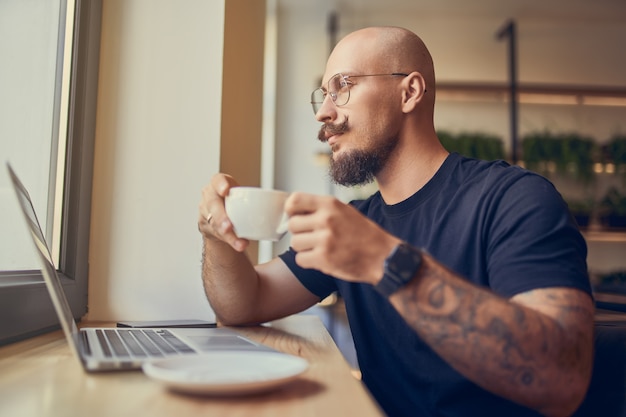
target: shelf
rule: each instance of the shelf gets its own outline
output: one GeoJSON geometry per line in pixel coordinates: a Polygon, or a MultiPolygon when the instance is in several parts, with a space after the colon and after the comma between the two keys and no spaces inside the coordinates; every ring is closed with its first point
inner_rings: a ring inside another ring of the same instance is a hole
{"type": "MultiPolygon", "coordinates": [[[[525,104],[585,105],[598,106],[626,106],[626,89],[622,86],[608,87],[602,86],[578,86],[560,85],[528,84],[520,83],[517,88],[518,102],[525,104]]],[[[495,102],[508,102],[510,98],[510,88],[507,84],[485,83],[439,82],[437,86],[437,98],[444,101],[495,102]]]]}
{"type": "Polygon", "coordinates": [[[583,235],[588,242],[626,242],[626,230],[597,230],[582,230],[583,235]]]}

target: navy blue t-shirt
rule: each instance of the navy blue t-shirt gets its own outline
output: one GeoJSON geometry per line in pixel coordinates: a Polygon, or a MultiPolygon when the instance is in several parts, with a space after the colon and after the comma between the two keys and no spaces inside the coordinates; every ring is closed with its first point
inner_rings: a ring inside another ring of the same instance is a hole
{"type": "MultiPolygon", "coordinates": [[[[386,205],[379,192],[364,200],[351,202],[355,207],[390,233],[418,247],[423,248],[438,261],[475,284],[486,287],[505,298],[537,288],[557,286],[572,287],[591,293],[586,262],[586,244],[560,195],[548,180],[538,175],[502,161],[488,162],[467,158],[454,153],[449,156],[433,178],[418,192],[398,204],[386,205]]],[[[289,250],[280,257],[308,290],[322,298],[337,290],[344,300],[364,382],[388,416],[536,416],[533,411],[487,392],[456,372],[421,340],[387,300],[380,296],[369,284],[345,282],[312,269],[301,269],[295,262],[295,251],[289,250]]]]}

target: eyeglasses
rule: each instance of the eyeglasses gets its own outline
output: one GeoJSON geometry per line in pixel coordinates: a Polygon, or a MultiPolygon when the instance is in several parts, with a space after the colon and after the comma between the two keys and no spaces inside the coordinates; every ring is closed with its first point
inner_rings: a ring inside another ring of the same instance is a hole
{"type": "Polygon", "coordinates": [[[350,86],[354,84],[348,79],[352,78],[365,77],[390,76],[408,76],[408,74],[404,73],[377,74],[357,75],[344,75],[339,73],[328,79],[327,88],[321,87],[313,91],[311,95],[311,104],[314,112],[316,115],[323,103],[327,95],[329,95],[336,106],[339,107],[348,103],[350,96],[350,86]]]}

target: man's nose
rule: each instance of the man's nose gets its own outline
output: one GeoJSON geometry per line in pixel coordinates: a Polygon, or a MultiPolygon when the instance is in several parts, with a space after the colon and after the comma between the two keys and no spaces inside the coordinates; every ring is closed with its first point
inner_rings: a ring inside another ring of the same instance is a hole
{"type": "Polygon", "coordinates": [[[331,94],[327,94],[324,99],[320,107],[315,115],[316,120],[320,122],[325,122],[335,120],[337,116],[337,108],[331,96],[331,94]]]}

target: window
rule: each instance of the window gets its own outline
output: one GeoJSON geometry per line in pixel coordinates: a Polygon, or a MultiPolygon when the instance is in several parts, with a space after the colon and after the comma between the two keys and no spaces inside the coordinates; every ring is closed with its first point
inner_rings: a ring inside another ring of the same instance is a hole
{"type": "MultiPolygon", "coordinates": [[[[0,73],[0,133],[3,159],[20,160],[14,167],[30,191],[48,241],[52,246],[58,268],[75,317],[80,318],[87,310],[87,294],[89,225],[100,32],[101,0],[36,0],[30,1],[10,0],[0,3],[0,54],[4,63],[0,73]]],[[[22,246],[16,251],[10,250],[25,230],[18,212],[5,209],[14,198],[4,166],[0,170],[0,211],[3,229],[0,235],[0,247],[5,255],[0,257],[0,344],[7,343],[58,327],[58,321],[34,257],[22,246]]]]}

